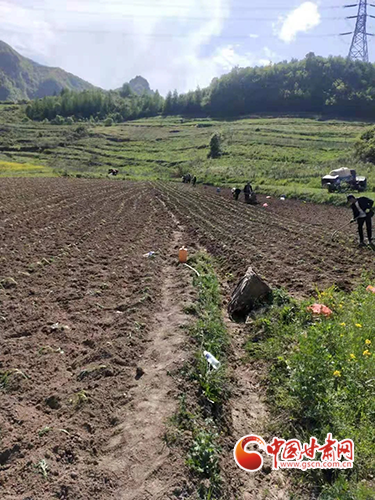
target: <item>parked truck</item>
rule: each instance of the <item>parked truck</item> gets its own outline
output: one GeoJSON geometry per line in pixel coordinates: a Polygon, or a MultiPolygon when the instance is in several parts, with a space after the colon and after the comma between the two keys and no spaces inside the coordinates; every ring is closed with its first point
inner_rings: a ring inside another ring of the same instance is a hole
{"type": "Polygon", "coordinates": [[[366,177],[362,176],[357,176],[356,170],[352,170],[346,167],[331,171],[328,175],[324,176],[321,180],[323,188],[327,188],[329,192],[337,192],[348,190],[352,190],[356,191],[361,192],[365,191],[367,187],[367,181],[366,177]]]}

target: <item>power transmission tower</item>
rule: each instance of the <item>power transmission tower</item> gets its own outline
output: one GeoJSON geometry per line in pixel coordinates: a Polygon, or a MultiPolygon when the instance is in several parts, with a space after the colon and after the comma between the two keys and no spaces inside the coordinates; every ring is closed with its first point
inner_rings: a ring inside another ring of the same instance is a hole
{"type": "Polygon", "coordinates": [[[353,17],[357,17],[356,25],[348,57],[352,60],[360,60],[365,62],[369,61],[368,53],[367,30],[367,0],[359,0],[358,15],[353,17]]]}
{"type": "Polygon", "coordinates": [[[370,4],[365,0],[359,0],[359,3],[355,4],[345,5],[344,8],[358,7],[358,14],[355,16],[349,16],[345,19],[356,19],[356,24],[354,32],[342,33],[339,35],[348,35],[353,33],[353,37],[349,51],[348,58],[352,60],[360,60],[364,62],[369,62],[368,47],[368,43],[367,36],[375,36],[372,34],[367,32],[367,18],[369,17],[374,18],[375,16],[370,15],[366,12],[368,6],[374,7],[374,4],[370,4]]]}

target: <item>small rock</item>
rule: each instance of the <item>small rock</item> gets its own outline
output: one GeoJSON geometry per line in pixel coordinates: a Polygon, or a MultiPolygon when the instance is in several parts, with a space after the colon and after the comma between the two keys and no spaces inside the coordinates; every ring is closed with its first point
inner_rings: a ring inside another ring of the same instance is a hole
{"type": "Polygon", "coordinates": [[[141,367],[137,367],[136,371],[136,375],[135,379],[138,380],[143,376],[145,372],[144,371],[141,367]]]}
{"type": "Polygon", "coordinates": [[[78,475],[76,472],[72,472],[70,475],[72,479],[77,479],[78,475]]]}
{"type": "Polygon", "coordinates": [[[270,474],[272,472],[272,468],[268,465],[263,465],[263,469],[262,469],[265,474],[270,474]]]}
{"type": "Polygon", "coordinates": [[[233,292],[231,299],[228,306],[228,312],[232,321],[239,322],[245,322],[247,317],[252,310],[259,309],[259,306],[269,301],[272,296],[272,292],[270,288],[254,271],[250,266],[245,275],[240,281],[233,292]]]}
{"type": "Polygon", "coordinates": [[[129,306],[129,304],[123,303],[122,303],[117,306],[116,305],[116,310],[122,312],[126,312],[128,310],[129,306]]]}

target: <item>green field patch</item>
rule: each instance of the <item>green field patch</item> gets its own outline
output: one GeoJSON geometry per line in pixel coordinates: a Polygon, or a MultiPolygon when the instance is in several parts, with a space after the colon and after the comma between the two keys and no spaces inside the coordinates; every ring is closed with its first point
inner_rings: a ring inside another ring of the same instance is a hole
{"type": "Polygon", "coordinates": [[[49,167],[42,165],[37,165],[29,163],[20,163],[4,161],[0,160],[0,177],[12,177],[35,176],[49,176],[53,175],[53,170],[49,167]]]}

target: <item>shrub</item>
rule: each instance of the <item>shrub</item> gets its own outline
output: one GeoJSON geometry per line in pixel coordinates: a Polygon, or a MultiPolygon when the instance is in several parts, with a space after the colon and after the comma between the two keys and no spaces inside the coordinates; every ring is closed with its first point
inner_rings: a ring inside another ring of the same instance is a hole
{"type": "Polygon", "coordinates": [[[104,125],[107,127],[109,127],[113,125],[113,123],[114,123],[112,118],[110,117],[109,117],[104,121],[104,125]]]}
{"type": "Polygon", "coordinates": [[[210,152],[208,156],[210,158],[214,158],[212,159],[218,158],[222,155],[221,146],[221,139],[219,134],[215,133],[211,138],[210,143],[210,152]]]}
{"type": "Polygon", "coordinates": [[[355,145],[355,151],[357,156],[363,161],[375,163],[375,126],[362,134],[358,140],[355,145]]]}
{"type": "Polygon", "coordinates": [[[69,125],[73,125],[74,123],[74,118],[72,117],[67,117],[66,120],[66,124],[69,125]]]}
{"type": "Polygon", "coordinates": [[[63,125],[65,122],[64,118],[62,116],[58,115],[56,115],[56,116],[51,122],[52,124],[57,125],[63,125]]]}

